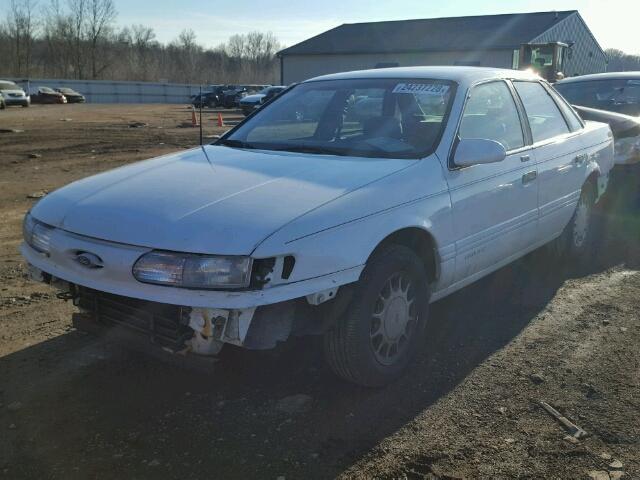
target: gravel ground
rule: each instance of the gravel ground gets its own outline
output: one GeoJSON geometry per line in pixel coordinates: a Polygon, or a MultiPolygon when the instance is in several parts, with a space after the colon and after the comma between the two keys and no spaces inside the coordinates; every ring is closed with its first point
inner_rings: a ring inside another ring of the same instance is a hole
{"type": "MultiPolygon", "coordinates": [[[[184,106],[64,105],[0,111],[0,129],[24,130],[0,134],[0,478],[155,478],[355,478],[498,479],[503,478],[640,479],[640,206],[627,194],[639,185],[633,178],[623,194],[609,197],[598,213],[602,239],[591,263],[576,268],[557,263],[543,249],[432,306],[431,327],[422,354],[397,383],[380,390],[362,389],[336,379],[323,363],[319,338],[296,339],[271,352],[228,351],[211,376],[188,371],[125,350],[74,330],[70,323],[73,307],[56,298],[53,290],[27,281],[18,252],[21,218],[36,198],[73,180],[124,164],[197,144],[197,130],[177,127],[191,117],[184,106]],[[589,434],[577,441],[539,405],[544,400],[589,434]]],[[[214,126],[216,112],[205,113],[206,137],[225,130],[214,126]]],[[[224,111],[226,121],[238,121],[237,112],[224,111]]]]}

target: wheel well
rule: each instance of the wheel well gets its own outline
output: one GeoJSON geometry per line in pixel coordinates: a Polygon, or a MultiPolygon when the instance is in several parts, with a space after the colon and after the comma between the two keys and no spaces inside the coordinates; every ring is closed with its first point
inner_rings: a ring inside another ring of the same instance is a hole
{"type": "Polygon", "coordinates": [[[432,236],[425,230],[415,227],[409,227],[395,232],[386,237],[379,243],[369,257],[370,259],[390,245],[401,245],[410,249],[423,260],[424,267],[430,281],[433,282],[439,277],[439,268],[435,246],[436,244],[432,236]]]}

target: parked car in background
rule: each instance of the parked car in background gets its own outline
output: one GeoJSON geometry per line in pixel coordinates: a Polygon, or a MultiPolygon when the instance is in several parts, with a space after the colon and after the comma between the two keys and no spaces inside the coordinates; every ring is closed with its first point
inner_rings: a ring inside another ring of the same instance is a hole
{"type": "Polygon", "coordinates": [[[191,102],[193,106],[197,108],[204,107],[214,108],[222,106],[223,91],[235,88],[233,85],[210,85],[207,91],[202,93],[202,98],[199,93],[191,97],[191,102]]]}
{"type": "Polygon", "coordinates": [[[31,95],[31,102],[35,104],[63,104],[67,103],[67,99],[63,94],[52,89],[48,87],[39,87],[36,94],[31,95]]]}
{"type": "Polygon", "coordinates": [[[589,108],[575,105],[574,108],[583,119],[601,122],[609,124],[613,134],[615,145],[615,162],[616,166],[632,165],[640,163],[640,117],[634,117],[608,111],[589,108]]]}
{"type": "Polygon", "coordinates": [[[613,72],[609,73],[594,74],[568,78],[558,82],[554,86],[571,104],[596,109],[609,111],[637,117],[640,116],[640,72],[613,72]]]}
{"type": "Polygon", "coordinates": [[[323,334],[326,359],[337,375],[361,385],[380,386],[397,378],[431,332],[428,303],[447,296],[549,242],[562,257],[590,262],[593,245],[592,210],[605,190],[613,159],[613,142],[609,125],[583,121],[540,77],[521,71],[464,67],[414,67],[342,73],[320,77],[295,85],[212,144],[130,165],[75,182],[43,197],[25,217],[21,250],[33,279],[56,285],[85,312],[73,321],[78,329],[143,338],[159,352],[180,352],[189,358],[217,355],[226,343],[250,349],[269,349],[295,335],[323,334]]]}
{"type": "Polygon", "coordinates": [[[239,106],[245,116],[247,116],[264,104],[273,98],[274,98],[287,88],[286,86],[270,86],[261,90],[255,94],[246,96],[239,101],[239,106]]]}
{"type": "Polygon", "coordinates": [[[24,90],[12,81],[4,80],[0,80],[0,94],[2,94],[6,106],[12,106],[16,105],[24,107],[29,107],[30,103],[30,97],[24,90]]]}
{"type": "Polygon", "coordinates": [[[615,167],[612,173],[612,180],[615,184],[613,190],[619,190],[621,194],[630,188],[635,190],[635,197],[640,198],[640,72],[612,72],[570,78],[557,82],[554,86],[574,107],[584,119],[607,122],[611,127],[615,143],[615,167]]]}
{"type": "Polygon", "coordinates": [[[221,101],[221,105],[225,108],[235,108],[239,106],[239,101],[243,98],[247,96],[259,92],[270,85],[239,85],[229,90],[223,91],[223,96],[221,101]]]}
{"type": "Polygon", "coordinates": [[[218,104],[218,100],[217,95],[212,92],[204,92],[201,94],[197,94],[191,97],[191,104],[196,108],[203,108],[207,107],[212,108],[216,107],[218,104]]]}
{"type": "Polygon", "coordinates": [[[64,95],[68,103],[85,103],[86,99],[82,94],[70,88],[65,87],[55,88],[55,91],[64,95]]]}

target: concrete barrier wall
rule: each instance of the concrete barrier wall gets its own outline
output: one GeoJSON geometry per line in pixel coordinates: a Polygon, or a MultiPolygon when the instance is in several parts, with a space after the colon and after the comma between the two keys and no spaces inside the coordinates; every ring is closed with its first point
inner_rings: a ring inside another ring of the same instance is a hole
{"type": "Polygon", "coordinates": [[[166,103],[173,104],[188,103],[191,96],[199,93],[200,85],[164,83],[138,82],[112,81],[75,80],[61,79],[34,79],[10,78],[31,93],[36,93],[39,87],[44,86],[52,88],[66,87],[71,88],[85,95],[87,102],[94,103],[166,103]]]}

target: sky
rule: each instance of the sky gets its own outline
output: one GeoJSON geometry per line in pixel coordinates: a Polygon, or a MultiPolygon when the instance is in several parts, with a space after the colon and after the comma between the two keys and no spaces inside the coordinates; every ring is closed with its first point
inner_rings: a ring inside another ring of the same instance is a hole
{"type": "MultiPolygon", "coordinates": [[[[256,30],[273,32],[283,45],[289,46],[343,23],[437,17],[559,10],[578,10],[603,48],[617,48],[629,53],[640,54],[640,0],[401,0],[313,0],[309,1],[281,0],[238,0],[216,1],[192,0],[171,1],[167,0],[114,0],[118,11],[117,22],[120,26],[137,23],[153,27],[160,42],[170,42],[184,29],[190,28],[195,32],[199,43],[207,47],[212,47],[226,41],[230,35],[256,30]]],[[[0,0],[0,17],[5,15],[11,0],[0,0]]],[[[40,5],[46,4],[51,0],[37,0],[40,5]]]]}

